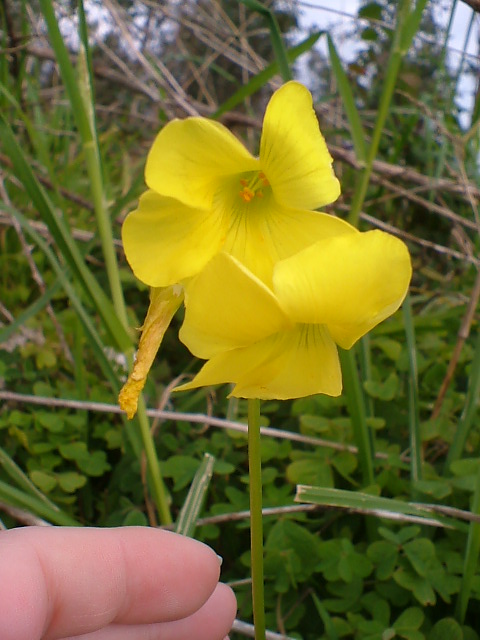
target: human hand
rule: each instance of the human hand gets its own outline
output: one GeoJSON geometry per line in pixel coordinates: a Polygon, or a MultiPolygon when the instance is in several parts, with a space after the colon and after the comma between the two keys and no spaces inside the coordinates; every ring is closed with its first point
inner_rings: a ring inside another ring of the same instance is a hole
{"type": "Polygon", "coordinates": [[[235,616],[236,604],[233,592],[226,586],[218,583],[220,564],[217,556],[210,548],[192,539],[158,529],[139,527],[108,529],[40,527],[27,527],[0,532],[0,639],[5,640],[96,640],[221,640],[227,635],[235,616]]]}

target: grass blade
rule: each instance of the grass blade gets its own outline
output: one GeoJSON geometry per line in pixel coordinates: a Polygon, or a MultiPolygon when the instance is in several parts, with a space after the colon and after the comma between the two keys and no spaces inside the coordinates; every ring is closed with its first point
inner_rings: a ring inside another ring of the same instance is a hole
{"type": "Polygon", "coordinates": [[[427,505],[371,495],[366,493],[312,486],[298,485],[294,502],[299,502],[352,510],[356,512],[363,513],[381,518],[392,519],[400,521],[412,521],[431,526],[453,528],[463,531],[468,531],[468,526],[457,516],[465,513],[465,519],[470,516],[469,512],[463,512],[455,510],[457,517],[446,517],[439,512],[441,508],[434,505],[427,505]]]}
{"type": "Polygon", "coordinates": [[[406,342],[408,351],[409,371],[409,379],[408,383],[409,391],[409,427],[410,437],[411,465],[412,497],[414,494],[414,484],[422,479],[422,460],[421,456],[422,446],[420,430],[420,420],[417,359],[415,331],[412,312],[410,295],[408,293],[403,304],[403,314],[405,326],[406,342]]]}
{"type": "Polygon", "coordinates": [[[372,137],[367,155],[365,168],[362,172],[356,186],[349,216],[349,220],[354,226],[358,226],[359,217],[366,196],[374,161],[376,157],[385,122],[389,113],[390,105],[395,88],[399,71],[404,57],[410,46],[419,24],[427,0],[419,0],[410,13],[410,0],[403,0],[398,4],[397,15],[397,21],[389,60],[385,74],[385,78],[379,104],[378,112],[372,137]]]}
{"type": "Polygon", "coordinates": [[[42,500],[26,493],[1,481],[0,482],[0,500],[13,506],[19,507],[37,515],[45,519],[53,524],[64,526],[81,526],[80,523],[57,508],[53,508],[42,500]]]}
{"type": "Polygon", "coordinates": [[[316,608],[323,623],[326,636],[330,640],[339,640],[339,637],[336,631],[334,624],[328,611],[322,603],[315,593],[311,593],[316,608]]]}
{"type": "Polygon", "coordinates": [[[327,40],[332,68],[335,75],[345,111],[349,124],[355,151],[357,158],[361,163],[365,163],[367,154],[365,141],[366,137],[356,105],[349,81],[346,75],[334,44],[329,34],[327,34],[327,40]]]}
{"type": "MultiPolygon", "coordinates": [[[[251,78],[247,83],[243,85],[212,114],[211,118],[218,118],[224,113],[234,108],[263,87],[279,70],[278,62],[274,61],[259,73],[251,78]]],[[[294,62],[298,57],[312,48],[324,32],[320,31],[307,38],[298,45],[287,50],[286,54],[289,61],[294,62]]]]}
{"type": "Polygon", "coordinates": [[[449,470],[451,463],[460,458],[467,438],[471,428],[474,426],[474,419],[478,409],[478,400],[480,396],[480,331],[478,331],[474,355],[472,362],[467,394],[463,410],[460,419],[458,423],[453,442],[449,450],[446,461],[446,470],[449,470]]]}
{"type": "MultiPolygon", "coordinates": [[[[471,593],[473,582],[478,564],[478,560],[480,551],[480,523],[476,522],[471,522],[469,530],[464,560],[462,580],[458,597],[456,604],[456,617],[459,622],[463,623],[471,593]]],[[[480,515],[480,465],[477,474],[475,490],[472,507],[472,513],[480,515]]]]}
{"type": "Polygon", "coordinates": [[[277,20],[273,11],[267,8],[257,0],[238,0],[247,7],[259,13],[265,17],[269,25],[271,39],[273,48],[278,65],[279,71],[282,77],[285,82],[292,79],[292,75],[285,47],[283,42],[281,32],[277,20]]]}
{"type": "MultiPolygon", "coordinates": [[[[74,69],[58,25],[51,0],[40,0],[41,9],[47,25],[51,43],[69,99],[74,117],[81,137],[91,188],[91,192],[102,249],[115,312],[120,324],[125,328],[128,326],[127,316],[118,269],[118,265],[114,248],[112,228],[107,209],[103,180],[104,174],[98,142],[95,118],[95,105],[91,80],[92,78],[87,29],[82,1],[79,8],[80,42],[77,70],[74,69]]],[[[123,347],[124,352],[132,348],[131,342],[123,347]]]]}
{"type": "Polygon", "coordinates": [[[188,494],[176,521],[175,530],[178,533],[187,536],[193,536],[197,520],[203,506],[205,498],[213,473],[215,459],[212,455],[205,453],[201,464],[195,475],[189,490],[188,494]]]}
{"type": "Polygon", "coordinates": [[[120,386],[117,376],[104,351],[104,345],[91,319],[82,304],[65,272],[65,267],[62,266],[49,246],[32,227],[24,216],[15,210],[14,215],[26,233],[44,253],[69,299],[72,306],[75,310],[83,324],[86,335],[95,354],[99,365],[112,386],[114,392],[118,392],[120,386]]]}
{"type": "Polygon", "coordinates": [[[0,113],[0,134],[4,147],[12,162],[16,177],[21,181],[31,200],[49,229],[62,255],[66,261],[75,278],[84,290],[87,297],[92,300],[106,327],[114,343],[122,350],[132,349],[132,342],[123,325],[119,320],[110,301],[86,265],[82,254],[73,239],[66,223],[57,213],[43,188],[35,176],[28,161],[5,118],[0,113]]]}
{"type": "Polygon", "coordinates": [[[4,449],[0,448],[0,466],[5,472],[15,483],[19,489],[42,501],[52,509],[61,512],[61,509],[47,498],[31,481],[27,476],[7,453],[4,449]]]}

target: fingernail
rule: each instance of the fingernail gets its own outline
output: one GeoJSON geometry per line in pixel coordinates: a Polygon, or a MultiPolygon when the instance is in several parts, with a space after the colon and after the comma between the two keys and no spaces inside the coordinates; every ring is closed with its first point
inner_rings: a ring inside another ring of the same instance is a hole
{"type": "Polygon", "coordinates": [[[222,566],[223,562],[223,557],[217,554],[216,553],[218,561],[220,566],[222,566]]]}

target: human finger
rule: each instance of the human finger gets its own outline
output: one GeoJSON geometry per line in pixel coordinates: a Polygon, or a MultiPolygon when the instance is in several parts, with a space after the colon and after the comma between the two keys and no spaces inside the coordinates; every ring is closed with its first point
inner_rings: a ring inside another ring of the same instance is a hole
{"type": "Polygon", "coordinates": [[[62,640],[193,640],[224,640],[232,625],[236,611],[236,599],[231,589],[223,584],[218,584],[210,599],[197,611],[190,616],[179,620],[147,625],[121,625],[113,624],[101,630],[84,635],[66,638],[62,640]]]}
{"type": "Polygon", "coordinates": [[[176,620],[189,616],[205,603],[217,584],[220,568],[217,556],[209,547],[191,539],[158,529],[142,527],[129,527],[113,529],[93,529],[44,527],[30,527],[0,532],[0,637],[4,640],[51,640],[94,631],[114,622],[120,624],[149,624],[176,620]]]}

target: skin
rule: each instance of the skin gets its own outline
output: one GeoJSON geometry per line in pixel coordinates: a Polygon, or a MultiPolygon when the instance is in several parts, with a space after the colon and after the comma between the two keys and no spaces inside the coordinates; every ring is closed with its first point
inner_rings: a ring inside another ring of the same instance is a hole
{"type": "Polygon", "coordinates": [[[219,584],[220,562],[213,550],[198,541],[158,529],[142,527],[128,527],[112,529],[37,527],[24,527],[0,532],[0,639],[5,640],[106,640],[220,640],[225,638],[235,617],[236,603],[233,592],[225,585],[219,584]]]}

